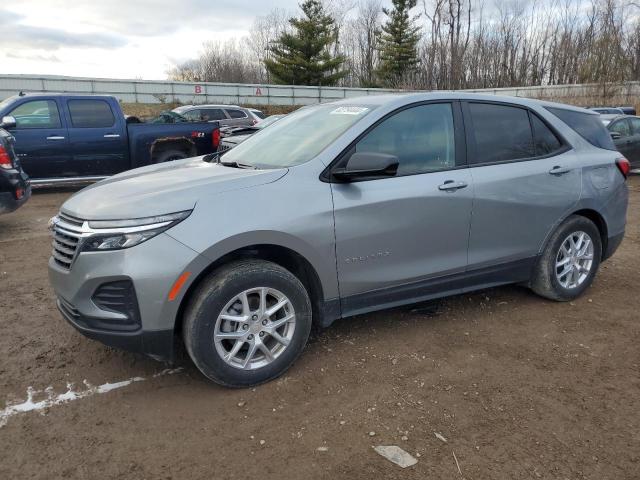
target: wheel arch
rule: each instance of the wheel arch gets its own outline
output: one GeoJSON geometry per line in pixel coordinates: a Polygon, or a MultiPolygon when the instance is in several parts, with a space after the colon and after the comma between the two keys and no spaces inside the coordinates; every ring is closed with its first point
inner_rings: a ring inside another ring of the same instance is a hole
{"type": "Polygon", "coordinates": [[[539,254],[543,252],[549,240],[554,232],[571,216],[581,216],[588,219],[594,223],[600,234],[602,250],[601,254],[604,255],[607,250],[608,238],[608,225],[603,215],[594,208],[586,207],[582,207],[571,211],[559,220],[550,230],[543,241],[539,250],[539,254]]]}
{"type": "Polygon", "coordinates": [[[300,280],[309,294],[312,306],[313,318],[314,325],[319,326],[325,325],[325,317],[328,313],[325,300],[325,290],[317,270],[307,258],[293,249],[279,244],[269,243],[259,243],[236,248],[220,256],[203,268],[190,283],[181,300],[176,316],[174,328],[174,334],[179,335],[182,330],[185,310],[198,287],[206,277],[230,262],[246,259],[263,260],[275,263],[288,270],[300,280]]]}

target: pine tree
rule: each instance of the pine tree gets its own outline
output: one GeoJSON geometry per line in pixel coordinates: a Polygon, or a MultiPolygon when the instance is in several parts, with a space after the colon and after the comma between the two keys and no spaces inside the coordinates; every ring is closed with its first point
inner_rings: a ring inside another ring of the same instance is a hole
{"type": "Polygon", "coordinates": [[[420,39],[419,27],[414,24],[417,17],[410,18],[410,10],[416,6],[417,0],[392,0],[393,6],[391,10],[383,7],[383,12],[388,18],[387,22],[382,26],[379,40],[380,46],[380,65],[377,71],[378,76],[385,86],[396,86],[404,79],[416,71],[419,62],[417,50],[417,46],[420,39]]]}
{"type": "Polygon", "coordinates": [[[336,42],[336,35],[335,22],[325,11],[321,2],[317,0],[305,0],[300,6],[304,14],[303,18],[291,18],[289,22],[295,30],[291,33],[285,33],[269,48],[274,58],[265,60],[265,65],[274,82],[279,84],[325,86],[335,85],[347,72],[340,69],[346,59],[343,55],[332,56],[330,47],[336,42]]]}

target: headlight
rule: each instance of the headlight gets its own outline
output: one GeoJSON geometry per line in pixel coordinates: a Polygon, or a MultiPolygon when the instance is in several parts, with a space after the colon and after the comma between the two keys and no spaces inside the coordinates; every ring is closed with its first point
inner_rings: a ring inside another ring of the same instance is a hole
{"type": "Polygon", "coordinates": [[[89,221],[88,225],[92,233],[83,243],[83,251],[100,251],[122,249],[133,247],[169,229],[189,216],[192,211],[183,211],[175,213],[144,218],[121,220],[109,220],[89,221]]]}

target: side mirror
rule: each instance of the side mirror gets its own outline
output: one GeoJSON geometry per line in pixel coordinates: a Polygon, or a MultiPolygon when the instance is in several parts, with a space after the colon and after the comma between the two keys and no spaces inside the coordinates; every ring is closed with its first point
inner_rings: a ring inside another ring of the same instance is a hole
{"type": "Polygon", "coordinates": [[[335,169],[332,173],[333,177],[341,181],[348,182],[358,178],[373,177],[389,177],[394,176],[397,172],[399,164],[398,157],[389,154],[366,152],[354,153],[349,159],[345,167],[335,169]]]}
{"type": "Polygon", "coordinates": [[[11,116],[4,116],[3,118],[2,116],[2,120],[0,123],[0,128],[9,129],[15,128],[16,126],[16,121],[15,117],[11,116]]]}
{"type": "Polygon", "coordinates": [[[622,136],[619,132],[610,132],[610,135],[613,140],[617,140],[623,137],[622,136]]]}

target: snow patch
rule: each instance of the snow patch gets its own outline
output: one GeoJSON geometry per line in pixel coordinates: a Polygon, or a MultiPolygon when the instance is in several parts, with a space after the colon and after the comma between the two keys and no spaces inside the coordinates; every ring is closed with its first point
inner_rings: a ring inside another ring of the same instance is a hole
{"type": "MultiPolygon", "coordinates": [[[[146,381],[146,378],[137,376],[123,381],[112,383],[107,383],[97,386],[93,386],[86,380],[83,381],[84,389],[76,390],[73,383],[67,383],[67,391],[56,395],[51,385],[43,390],[36,390],[31,386],[27,388],[27,398],[24,402],[15,404],[8,405],[2,410],[0,410],[0,428],[4,427],[8,422],[9,418],[18,414],[34,411],[38,411],[44,415],[46,409],[98,394],[102,394],[131,385],[136,382],[146,381]],[[41,393],[45,394],[46,398],[38,401],[33,400],[41,393]]],[[[152,378],[157,378],[166,375],[170,375],[180,372],[182,368],[166,369],[153,375],[152,378]]]]}

